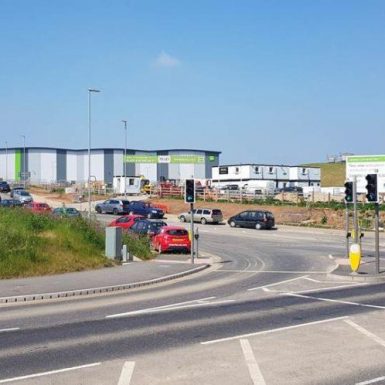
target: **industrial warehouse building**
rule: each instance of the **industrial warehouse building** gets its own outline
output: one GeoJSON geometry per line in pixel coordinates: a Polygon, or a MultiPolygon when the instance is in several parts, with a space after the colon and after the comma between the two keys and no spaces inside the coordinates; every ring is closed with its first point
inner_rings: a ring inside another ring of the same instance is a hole
{"type": "MultiPolygon", "coordinates": [[[[124,163],[124,149],[101,149],[91,149],[91,180],[98,181],[108,184],[112,184],[114,176],[141,176],[153,182],[165,180],[182,180],[190,178],[207,179],[212,178],[212,166],[218,166],[220,152],[215,151],[180,149],[149,151],[127,149],[124,163]]],[[[10,181],[22,181],[25,177],[30,183],[41,184],[62,182],[73,183],[83,183],[88,181],[88,149],[78,149],[80,150],[38,147],[14,148],[0,149],[0,178],[10,181]]]]}

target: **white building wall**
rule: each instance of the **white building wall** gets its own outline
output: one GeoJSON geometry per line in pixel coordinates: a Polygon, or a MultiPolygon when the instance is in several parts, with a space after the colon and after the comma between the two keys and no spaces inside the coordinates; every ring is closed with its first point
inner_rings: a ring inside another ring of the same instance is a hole
{"type": "Polygon", "coordinates": [[[123,158],[124,152],[122,151],[114,151],[113,156],[114,166],[113,175],[115,176],[119,176],[123,175],[123,158]]]}
{"type": "Polygon", "coordinates": [[[15,153],[14,151],[10,151],[6,152],[5,150],[1,152],[0,153],[0,177],[1,179],[10,181],[15,180],[15,153]]]}
{"type": "Polygon", "coordinates": [[[52,183],[56,181],[57,158],[56,151],[54,150],[45,150],[41,152],[40,159],[40,179],[42,183],[52,183]]]}
{"type": "Polygon", "coordinates": [[[29,150],[28,153],[28,170],[30,173],[30,181],[33,183],[39,183],[42,181],[41,168],[41,151],[37,150],[29,150]]]}
{"type": "Polygon", "coordinates": [[[67,151],[66,158],[66,169],[67,181],[71,182],[72,181],[77,181],[77,154],[74,152],[67,151]]]}
{"type": "Polygon", "coordinates": [[[77,181],[82,183],[87,182],[88,178],[88,156],[86,152],[82,152],[84,153],[78,153],[77,156],[77,181]],[[86,162],[86,158],[87,156],[87,160],[86,162]]]}
{"type": "MultiPolygon", "coordinates": [[[[92,152],[91,153],[91,180],[94,181],[103,181],[104,179],[104,151],[94,151],[92,152]]],[[[87,180],[88,178],[88,161],[87,163],[87,180]]],[[[88,155],[87,158],[88,160],[88,155]]]]}

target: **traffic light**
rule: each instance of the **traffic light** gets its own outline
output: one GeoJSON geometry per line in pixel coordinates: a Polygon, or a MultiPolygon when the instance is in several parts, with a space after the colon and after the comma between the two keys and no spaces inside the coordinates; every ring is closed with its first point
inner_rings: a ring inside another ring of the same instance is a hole
{"type": "Polygon", "coordinates": [[[368,174],[366,177],[367,183],[366,188],[367,192],[366,197],[368,202],[378,202],[377,185],[377,174],[368,174]]]}
{"type": "Polygon", "coordinates": [[[194,179],[187,179],[185,182],[185,203],[195,203],[195,183],[194,179]]]}
{"type": "Polygon", "coordinates": [[[345,202],[348,203],[352,203],[353,201],[353,182],[349,182],[349,181],[344,184],[345,188],[345,202]]]}

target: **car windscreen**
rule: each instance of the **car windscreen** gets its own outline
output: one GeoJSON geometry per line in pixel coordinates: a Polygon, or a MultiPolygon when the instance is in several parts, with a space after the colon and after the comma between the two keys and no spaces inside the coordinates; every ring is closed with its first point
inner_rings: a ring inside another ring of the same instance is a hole
{"type": "Polygon", "coordinates": [[[221,210],[215,209],[213,210],[212,211],[212,215],[222,215],[222,214],[221,210]]]}
{"type": "Polygon", "coordinates": [[[166,223],[164,222],[152,222],[149,224],[149,228],[152,230],[155,230],[161,228],[161,227],[166,225],[166,223]]]}
{"type": "Polygon", "coordinates": [[[30,196],[30,194],[28,192],[24,191],[19,191],[19,195],[24,196],[30,196]]]}
{"type": "Polygon", "coordinates": [[[184,236],[188,235],[188,232],[186,230],[182,229],[173,229],[168,231],[167,230],[167,234],[174,236],[184,236]]]}
{"type": "Polygon", "coordinates": [[[267,218],[270,219],[274,219],[274,217],[272,213],[271,212],[267,212],[265,213],[267,218]]]}

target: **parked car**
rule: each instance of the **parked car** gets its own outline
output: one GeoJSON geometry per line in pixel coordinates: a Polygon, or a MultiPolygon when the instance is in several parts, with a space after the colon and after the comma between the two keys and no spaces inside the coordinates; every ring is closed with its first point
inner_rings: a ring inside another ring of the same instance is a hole
{"type": "MultiPolygon", "coordinates": [[[[223,215],[220,209],[202,208],[198,208],[200,209],[195,209],[193,210],[194,222],[199,222],[203,224],[212,223],[219,223],[223,221],[223,215]]],[[[181,222],[190,222],[191,220],[191,211],[187,212],[185,212],[179,215],[178,217],[181,222]]]]}
{"type": "Polygon", "coordinates": [[[137,221],[144,218],[142,215],[133,214],[131,215],[125,215],[114,220],[107,226],[112,227],[121,227],[121,228],[126,230],[130,228],[137,221]]]}
{"type": "Polygon", "coordinates": [[[228,223],[231,227],[242,227],[260,229],[272,229],[275,225],[275,221],[274,217],[272,213],[268,211],[254,210],[247,210],[249,211],[244,211],[236,215],[229,218],[228,223]]]}
{"type": "Polygon", "coordinates": [[[2,192],[9,193],[11,190],[9,184],[5,181],[0,181],[0,192],[2,192]]]}
{"type": "Polygon", "coordinates": [[[140,219],[133,224],[129,230],[130,232],[142,235],[146,235],[153,236],[157,234],[163,226],[167,226],[167,223],[163,221],[159,220],[140,219]]]}
{"type": "Polygon", "coordinates": [[[13,208],[14,207],[18,207],[22,206],[22,204],[19,200],[13,199],[2,199],[0,202],[0,207],[9,207],[13,208]]]}
{"type": "Polygon", "coordinates": [[[52,210],[50,206],[46,203],[35,202],[31,201],[25,205],[25,208],[35,213],[50,213],[52,210]]]}
{"type": "Polygon", "coordinates": [[[10,192],[10,197],[13,198],[15,193],[16,192],[25,190],[25,188],[21,186],[17,187],[12,188],[12,190],[10,192]]]}
{"type": "Polygon", "coordinates": [[[160,253],[168,251],[184,251],[189,253],[191,249],[191,243],[188,232],[185,228],[177,226],[164,226],[160,228],[160,232],[152,237],[151,241],[152,247],[160,253]]]}
{"type": "Polygon", "coordinates": [[[24,190],[13,190],[13,198],[19,200],[22,204],[26,204],[33,201],[33,199],[29,192],[28,192],[24,190]]]}
{"type": "Polygon", "coordinates": [[[128,206],[128,213],[132,215],[133,214],[141,215],[150,219],[151,218],[161,219],[165,216],[163,210],[151,206],[151,204],[146,202],[140,201],[131,201],[128,206]]]}
{"type": "Polygon", "coordinates": [[[77,217],[81,217],[81,213],[75,208],[69,207],[58,207],[60,208],[56,208],[52,211],[52,215],[56,217],[70,217],[72,218],[77,217]]]}
{"type": "Polygon", "coordinates": [[[100,203],[96,204],[95,208],[96,212],[100,214],[103,213],[111,213],[115,215],[128,213],[128,207],[130,202],[127,200],[110,199],[100,203]]]}

